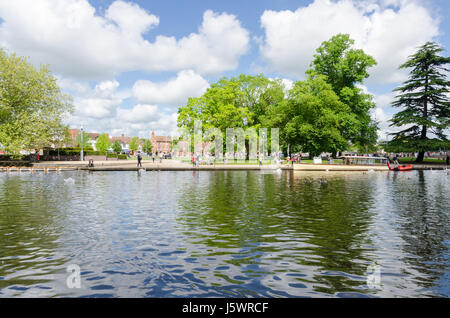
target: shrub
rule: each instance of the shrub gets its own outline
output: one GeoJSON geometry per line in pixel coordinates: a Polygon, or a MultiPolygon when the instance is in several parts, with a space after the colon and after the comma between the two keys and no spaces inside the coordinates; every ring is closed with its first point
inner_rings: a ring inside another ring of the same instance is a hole
{"type": "MultiPolygon", "coordinates": [[[[80,155],[81,149],[82,148],[71,147],[70,148],[66,148],[54,149],[49,150],[48,153],[49,156],[59,156],[57,155],[64,156],[73,156],[80,155]]],[[[91,146],[86,149],[82,149],[85,156],[96,156],[105,155],[105,152],[98,151],[94,151],[91,146]]]]}
{"type": "Polygon", "coordinates": [[[119,154],[118,156],[117,154],[117,159],[120,160],[127,160],[128,156],[127,158],[127,155],[123,154],[119,154]]]}

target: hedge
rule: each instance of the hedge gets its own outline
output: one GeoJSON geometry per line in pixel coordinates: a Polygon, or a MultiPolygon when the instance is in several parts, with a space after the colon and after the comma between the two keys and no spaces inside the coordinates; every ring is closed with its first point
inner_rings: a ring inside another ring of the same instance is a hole
{"type": "MultiPolygon", "coordinates": [[[[57,149],[53,149],[48,152],[49,157],[50,156],[59,156],[57,155],[64,156],[64,155],[69,156],[80,155],[81,149],[71,148],[61,148],[63,149],[59,149],[59,153],[57,149]]],[[[105,155],[105,152],[100,151],[88,150],[90,149],[86,150],[83,150],[84,155],[89,156],[96,156],[105,155]]]]}
{"type": "Polygon", "coordinates": [[[124,154],[119,154],[118,156],[117,154],[117,159],[120,160],[127,160],[128,158],[128,156],[124,154]]]}
{"type": "Polygon", "coordinates": [[[31,159],[31,155],[23,155],[17,154],[15,155],[0,155],[0,161],[30,161],[31,159]]]}

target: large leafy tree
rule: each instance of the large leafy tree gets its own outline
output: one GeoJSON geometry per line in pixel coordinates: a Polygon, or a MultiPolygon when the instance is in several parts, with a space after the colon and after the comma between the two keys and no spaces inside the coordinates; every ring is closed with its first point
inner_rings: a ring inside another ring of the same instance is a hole
{"type": "Polygon", "coordinates": [[[76,135],[74,143],[75,146],[81,148],[82,145],[83,147],[83,149],[87,149],[91,148],[91,145],[89,141],[91,140],[88,133],[84,131],[82,133],[80,130],[80,133],[76,135]]]}
{"type": "Polygon", "coordinates": [[[112,144],[109,139],[108,135],[106,133],[102,133],[97,139],[96,143],[96,147],[98,151],[106,152],[109,148],[110,149],[112,144]]]}
{"type": "Polygon", "coordinates": [[[308,152],[312,155],[318,155],[323,152],[335,152],[342,151],[348,148],[350,136],[356,133],[356,129],[358,120],[356,115],[352,113],[350,107],[341,101],[328,82],[326,77],[322,75],[309,75],[307,81],[298,81],[289,93],[289,98],[277,107],[270,110],[265,123],[274,127],[284,127],[280,132],[280,138],[282,148],[286,149],[288,144],[293,151],[299,150],[308,152]]]}
{"type": "MultiPolygon", "coordinates": [[[[257,131],[261,126],[268,109],[274,107],[282,102],[284,98],[284,86],[280,80],[271,80],[261,75],[256,76],[242,75],[228,79],[224,78],[213,84],[200,98],[189,98],[187,105],[178,109],[178,126],[185,129],[191,136],[194,132],[194,123],[196,119],[202,122],[202,128],[204,133],[206,129],[213,128],[218,128],[225,137],[227,128],[242,128],[245,130],[251,127],[257,131]]],[[[246,140],[246,148],[249,141],[247,135],[246,140]]],[[[227,139],[223,138],[224,148],[227,139]]],[[[194,140],[192,137],[191,142],[191,148],[194,140]]]]}
{"type": "Polygon", "coordinates": [[[194,127],[194,120],[201,120],[203,129],[212,128],[219,128],[224,134],[227,128],[243,128],[252,127],[256,129],[260,127],[262,115],[265,114],[269,105],[274,105],[280,103],[284,97],[284,88],[280,81],[270,80],[261,75],[257,76],[241,75],[232,79],[224,78],[213,84],[200,98],[189,98],[187,105],[179,108],[178,125],[180,127],[187,128],[192,134],[194,127]]]}
{"type": "Polygon", "coordinates": [[[145,153],[147,153],[147,154],[152,152],[153,148],[153,146],[150,140],[148,139],[143,139],[143,148],[142,148],[145,153]]]}
{"type": "Polygon", "coordinates": [[[114,152],[118,154],[121,153],[122,149],[122,147],[121,143],[117,140],[115,140],[112,145],[112,148],[114,152]]]}
{"type": "Polygon", "coordinates": [[[0,48],[0,142],[9,152],[16,153],[23,149],[28,150],[50,146],[55,140],[64,139],[65,135],[64,119],[73,109],[71,97],[62,93],[57,84],[57,80],[52,75],[47,66],[37,69],[24,58],[13,54],[9,54],[0,48]]]}
{"type": "Polygon", "coordinates": [[[370,111],[377,106],[373,102],[373,97],[369,94],[365,93],[360,86],[369,76],[368,69],[377,64],[374,58],[366,54],[363,50],[354,48],[354,42],[348,34],[339,34],[322,43],[318,49],[311,64],[311,69],[306,73],[311,74],[317,73],[327,77],[327,81],[341,101],[349,106],[351,112],[357,116],[358,120],[355,124],[354,134],[349,137],[351,142],[361,150],[367,150],[374,147],[376,143],[378,126],[376,122],[371,118],[370,111]]]}
{"type": "Polygon", "coordinates": [[[137,151],[139,147],[139,138],[137,137],[132,137],[132,138],[129,144],[129,147],[131,151],[137,151]]]}
{"type": "Polygon", "coordinates": [[[445,57],[441,55],[443,48],[431,41],[420,47],[416,53],[409,57],[408,61],[399,67],[402,69],[410,69],[409,79],[393,91],[399,92],[391,106],[403,109],[395,114],[391,121],[391,126],[404,128],[401,131],[394,133],[394,137],[390,145],[396,148],[411,151],[419,151],[417,162],[423,162],[425,151],[433,150],[441,148],[449,148],[450,144],[445,132],[450,126],[450,104],[449,93],[450,83],[446,77],[449,71],[446,67],[450,62],[450,57],[445,57]],[[434,138],[429,138],[429,133],[434,134],[434,138]]]}

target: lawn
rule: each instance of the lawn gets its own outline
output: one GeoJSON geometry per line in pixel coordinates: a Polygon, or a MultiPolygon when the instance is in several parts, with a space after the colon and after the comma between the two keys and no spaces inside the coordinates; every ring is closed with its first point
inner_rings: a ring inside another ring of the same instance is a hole
{"type": "MultiPolygon", "coordinates": [[[[446,164],[446,162],[447,161],[438,159],[430,158],[425,158],[423,162],[423,164],[446,164]]],[[[404,164],[415,164],[416,158],[399,158],[399,163],[404,164]]]]}

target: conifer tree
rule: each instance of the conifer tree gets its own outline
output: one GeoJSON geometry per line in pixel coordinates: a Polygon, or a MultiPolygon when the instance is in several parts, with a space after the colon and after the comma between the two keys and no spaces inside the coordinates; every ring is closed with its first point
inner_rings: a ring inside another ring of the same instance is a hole
{"type": "Polygon", "coordinates": [[[418,163],[423,162],[425,151],[436,150],[440,148],[449,148],[449,142],[445,133],[450,127],[450,104],[449,93],[450,83],[447,78],[448,70],[445,66],[450,63],[450,57],[445,57],[440,54],[444,49],[434,42],[426,42],[415,54],[411,56],[407,62],[400,66],[400,69],[411,69],[408,80],[402,86],[395,89],[398,94],[391,106],[403,109],[391,119],[391,127],[401,127],[401,131],[391,134],[395,137],[390,143],[391,148],[396,148],[402,151],[417,151],[419,154],[417,158],[418,163]],[[430,133],[434,134],[433,138],[428,137],[430,133]]]}

